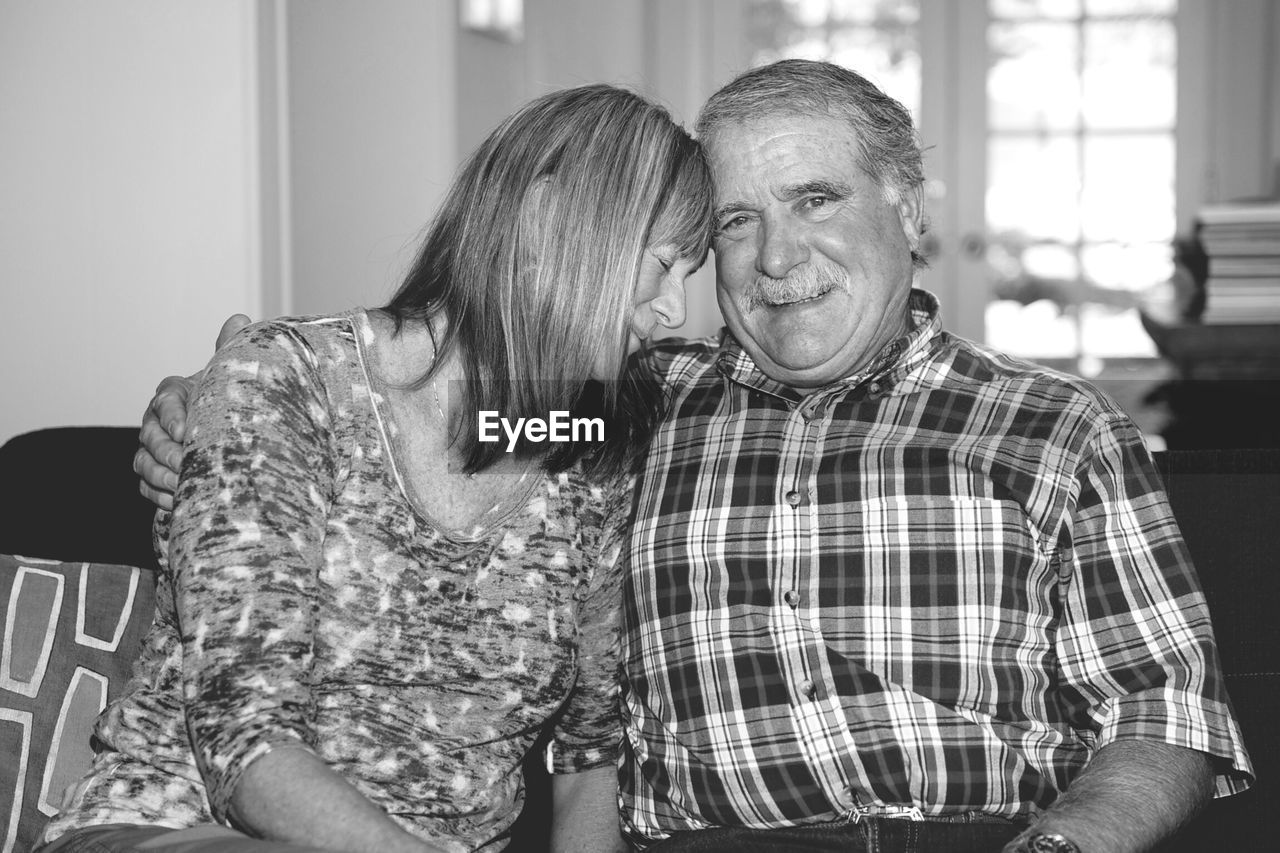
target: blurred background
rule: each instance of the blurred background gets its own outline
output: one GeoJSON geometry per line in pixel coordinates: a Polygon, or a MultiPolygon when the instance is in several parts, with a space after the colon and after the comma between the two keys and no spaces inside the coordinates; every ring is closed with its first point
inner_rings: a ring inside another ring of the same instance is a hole
{"type": "MultiPolygon", "coordinates": [[[[1280,371],[1280,272],[1256,314],[1203,323],[1206,261],[1195,239],[1204,209],[1225,203],[1280,194],[1280,3],[1275,0],[113,0],[0,0],[0,442],[27,430],[69,424],[135,424],[161,376],[194,371],[208,359],[220,323],[234,311],[258,318],[379,305],[391,294],[460,160],[515,106],[551,88],[596,81],[623,83],[656,98],[688,125],[705,97],[740,70],[787,55],[831,59],[871,78],[913,111],[925,142],[931,268],[922,283],[941,298],[946,326],[961,335],[1091,378],[1115,395],[1160,446],[1180,434],[1170,426],[1171,408],[1182,412],[1182,442],[1261,444],[1278,432],[1259,418],[1250,432],[1189,439],[1196,412],[1241,425],[1280,371]],[[1227,399],[1178,392],[1193,380],[1227,390],[1227,399]]],[[[688,335],[714,334],[720,325],[710,264],[690,281],[688,335]]]]}

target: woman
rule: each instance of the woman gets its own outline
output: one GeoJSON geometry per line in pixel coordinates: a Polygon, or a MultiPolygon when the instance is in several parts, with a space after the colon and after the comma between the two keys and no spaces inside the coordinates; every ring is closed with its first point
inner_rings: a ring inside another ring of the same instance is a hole
{"type": "Polygon", "coordinates": [[[643,420],[627,416],[632,395],[614,392],[627,355],[656,328],[683,322],[683,278],[705,258],[710,230],[709,175],[696,144],[658,107],[625,90],[590,85],[545,96],[520,110],[487,139],[458,176],[407,279],[385,309],[261,323],[240,333],[210,364],[190,412],[182,476],[168,528],[168,564],[158,589],[158,615],[132,682],[98,722],[104,750],[47,829],[45,850],[297,850],[252,839],[271,839],[316,849],[396,851],[498,849],[520,809],[522,759],[554,718],[546,760],[556,777],[553,834],[597,829],[607,837],[582,843],[599,850],[618,843],[613,768],[618,733],[612,698],[619,535],[630,502],[624,474],[644,434],[643,420]],[[604,441],[575,443],[480,441],[478,413],[493,411],[513,422],[561,411],[598,414],[608,422],[604,441]]]}

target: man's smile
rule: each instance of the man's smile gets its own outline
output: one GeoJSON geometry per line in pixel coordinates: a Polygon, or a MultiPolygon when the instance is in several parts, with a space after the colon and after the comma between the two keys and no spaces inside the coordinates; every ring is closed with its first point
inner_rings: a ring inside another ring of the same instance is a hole
{"type": "Polygon", "coordinates": [[[767,298],[763,299],[763,303],[766,307],[777,308],[788,307],[807,303],[819,300],[828,294],[835,287],[832,285],[812,295],[774,301],[767,298]]]}
{"type": "Polygon", "coordinates": [[[758,283],[756,291],[752,296],[751,301],[755,307],[782,308],[818,301],[837,288],[842,282],[843,276],[815,274],[811,271],[807,271],[800,280],[786,281],[764,281],[758,283]]]}

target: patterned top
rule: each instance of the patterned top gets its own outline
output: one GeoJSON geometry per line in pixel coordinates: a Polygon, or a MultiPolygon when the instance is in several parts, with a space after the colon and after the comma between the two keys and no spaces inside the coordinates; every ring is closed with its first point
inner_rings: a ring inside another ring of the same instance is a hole
{"type": "Polygon", "coordinates": [[[577,473],[538,477],[526,500],[476,538],[443,529],[416,512],[398,484],[381,402],[366,365],[374,330],[363,311],[340,316],[277,321],[252,326],[216,355],[189,413],[190,433],[172,522],[169,557],[159,582],[156,620],[130,684],[99,721],[98,736],[106,747],[45,833],[48,840],[73,827],[114,822],[185,826],[225,820],[230,797],[247,765],[276,746],[309,748],[411,833],[461,850],[505,844],[499,837],[517,816],[523,798],[520,763],[552,715],[564,706],[547,754],[553,773],[609,765],[617,756],[616,649],[618,553],[631,491],[590,485],[577,473]]]}
{"type": "Polygon", "coordinates": [[[623,706],[629,751],[622,776],[624,819],[640,844],[676,831],[719,825],[774,827],[818,822],[893,807],[935,814],[977,811],[1013,817],[1049,805],[1095,750],[1122,737],[1165,741],[1220,757],[1219,795],[1247,788],[1252,771],[1225,691],[1208,615],[1191,562],[1138,431],[1114,403],[1080,380],[1005,357],[941,331],[933,296],[912,292],[913,331],[889,346],[868,370],[803,397],[762,375],[735,341],[658,349],[652,360],[664,377],[672,409],[656,434],[641,483],[631,545],[632,569],[623,594],[623,706]]]}

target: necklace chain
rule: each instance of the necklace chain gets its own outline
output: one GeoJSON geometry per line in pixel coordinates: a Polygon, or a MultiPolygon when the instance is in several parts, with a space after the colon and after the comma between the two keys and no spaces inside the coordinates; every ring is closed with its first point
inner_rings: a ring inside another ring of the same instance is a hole
{"type": "MultiPolygon", "coordinates": [[[[446,431],[450,430],[451,424],[443,409],[437,383],[438,376],[433,374],[431,381],[432,394],[436,410],[446,431]]],[[[432,344],[432,370],[436,365],[437,356],[439,352],[433,328],[429,318],[426,322],[428,331],[432,344]]],[[[478,476],[478,472],[470,472],[465,475],[468,480],[475,480],[478,476]]]]}
{"type": "MultiPolygon", "coordinates": [[[[449,425],[442,406],[440,396],[438,392],[437,380],[438,376],[433,373],[431,383],[433,397],[436,409],[447,429],[449,425]]],[[[439,352],[438,346],[430,318],[429,316],[426,320],[426,326],[432,345],[432,352],[431,357],[432,361],[431,368],[434,371],[439,352]]]]}
{"type": "Polygon", "coordinates": [[[437,385],[435,376],[433,376],[431,383],[435,406],[442,422],[444,422],[447,427],[448,421],[442,407],[440,397],[438,393],[437,385]]]}

